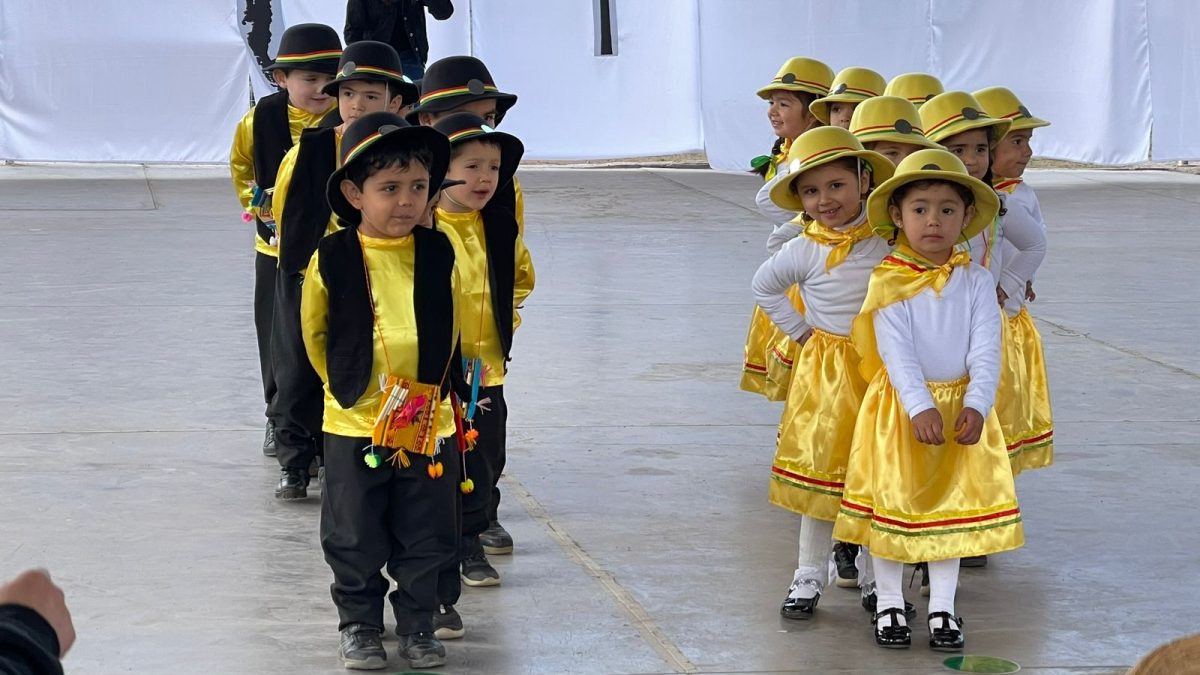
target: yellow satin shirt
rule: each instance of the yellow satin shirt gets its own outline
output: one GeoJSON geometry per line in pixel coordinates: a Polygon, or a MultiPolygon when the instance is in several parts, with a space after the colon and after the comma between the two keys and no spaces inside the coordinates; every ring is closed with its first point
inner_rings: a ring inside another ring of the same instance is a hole
{"type": "MultiPolygon", "coordinates": [[[[276,228],[277,242],[282,242],[282,233],[283,213],[286,207],[286,201],[297,159],[300,146],[297,142],[285,155],[278,169],[273,198],[273,210],[276,221],[276,228]]],[[[331,213],[326,229],[326,235],[331,234],[341,228],[337,224],[336,216],[331,213]]],[[[340,165],[342,134],[335,132],[335,153],[340,165]]],[[[321,194],[322,199],[326,198],[321,194]]]]}
{"type": "MultiPolygon", "coordinates": [[[[482,386],[499,386],[504,383],[506,366],[492,305],[483,221],[479,211],[456,213],[437,208],[438,227],[447,234],[455,248],[456,264],[464,300],[458,313],[462,331],[462,349],[466,358],[481,358],[488,370],[482,386]]],[[[531,258],[522,235],[518,232],[515,249],[513,330],[521,324],[517,309],[532,292],[535,282],[535,274],[531,258]]]]}
{"type": "MultiPolygon", "coordinates": [[[[230,154],[230,170],[232,181],[243,209],[249,208],[253,195],[253,188],[255,180],[253,150],[253,130],[254,108],[252,107],[243,117],[236,128],[230,154]]],[[[289,128],[294,148],[303,129],[315,126],[328,111],[314,114],[289,104],[288,109],[289,128]]],[[[278,253],[276,247],[256,236],[255,241],[256,251],[276,257],[278,253]]]]}
{"type": "MultiPolygon", "coordinates": [[[[368,389],[351,408],[343,408],[332,395],[329,387],[326,354],[328,327],[328,291],[320,274],[319,254],[314,254],[307,271],[302,292],[301,321],[304,343],[310,361],[324,383],[324,431],[346,437],[371,437],[381,398],[379,377],[387,374],[389,361],[397,377],[415,380],[418,372],[417,328],[413,298],[415,244],[412,235],[394,240],[361,236],[377,315],[374,334],[373,361],[368,389]]],[[[443,438],[453,435],[455,426],[451,404],[449,396],[440,403],[437,436],[443,438]]],[[[452,283],[455,307],[462,306],[458,270],[454,270],[452,283]]],[[[460,330],[456,312],[455,335],[460,330]]]]}

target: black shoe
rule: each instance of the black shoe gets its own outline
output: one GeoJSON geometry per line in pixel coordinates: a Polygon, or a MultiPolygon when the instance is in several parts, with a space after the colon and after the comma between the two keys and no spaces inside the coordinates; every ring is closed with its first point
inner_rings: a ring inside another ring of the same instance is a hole
{"type": "Polygon", "coordinates": [[[307,498],[307,488],[309,481],[307,470],[284,468],[281,472],[281,476],[275,492],[275,498],[282,500],[295,500],[307,498]]]}
{"type": "Polygon", "coordinates": [[[485,553],[491,555],[496,555],[511,554],[513,550],[513,541],[511,536],[497,521],[493,521],[487,529],[479,535],[479,540],[485,553]]]}
{"type": "Polygon", "coordinates": [[[441,640],[458,639],[464,637],[465,631],[461,617],[453,605],[441,605],[438,612],[434,613],[433,618],[434,636],[441,640]]]}
{"type": "Polygon", "coordinates": [[[461,576],[464,584],[474,587],[498,586],[501,582],[500,576],[494,567],[490,565],[485,553],[480,551],[463,559],[461,563],[461,576]]]}
{"type": "Polygon", "coordinates": [[[315,457],[314,457],[308,468],[308,475],[310,479],[319,477],[319,473],[321,466],[319,460],[315,457]]]}
{"type": "Polygon", "coordinates": [[[982,568],[988,566],[988,558],[985,554],[984,556],[975,556],[965,557],[960,560],[960,566],[966,568],[982,568]]]}
{"type": "Polygon", "coordinates": [[[276,429],[273,421],[268,420],[266,424],[265,433],[262,449],[264,456],[273,457],[277,456],[276,433],[276,429]]]}
{"type": "Polygon", "coordinates": [[[921,580],[919,588],[920,595],[927,598],[930,594],[930,580],[927,563],[922,562],[914,565],[913,577],[910,580],[910,588],[917,574],[921,573],[921,580]]]}
{"type": "Polygon", "coordinates": [[[352,624],[341,632],[339,655],[345,668],[361,670],[377,670],[385,668],[387,664],[387,657],[386,652],[382,644],[381,631],[374,627],[363,624],[352,624]]]}
{"type": "Polygon", "coordinates": [[[813,618],[821,595],[816,582],[799,579],[794,581],[790,587],[788,596],[781,605],[780,613],[783,618],[794,620],[807,620],[813,618]],[[817,592],[812,598],[806,598],[798,597],[793,595],[797,588],[805,584],[817,592]]]}
{"type": "Polygon", "coordinates": [[[833,556],[837,571],[836,580],[836,586],[844,588],[856,588],[858,584],[858,571],[855,563],[859,549],[858,545],[841,542],[836,542],[833,547],[833,556]]]}
{"type": "MultiPolygon", "coordinates": [[[[874,615],[877,609],[877,594],[873,592],[862,597],[861,602],[863,609],[874,615]]],[[[913,621],[916,617],[916,610],[912,603],[905,602],[905,616],[908,621],[913,621]]]]}
{"type": "Polygon", "coordinates": [[[875,625],[875,638],[876,644],[882,647],[892,649],[905,649],[911,647],[911,628],[906,625],[899,625],[900,610],[895,608],[889,608],[874,615],[872,621],[875,625]],[[884,620],[888,620],[888,626],[883,625],[884,620]]]}
{"type": "Polygon", "coordinates": [[[960,651],[965,647],[965,637],[961,629],[963,622],[962,618],[952,616],[947,612],[935,612],[928,615],[927,621],[930,631],[929,644],[931,649],[935,651],[949,652],[960,651]],[[934,627],[934,621],[940,619],[940,626],[934,627]],[[957,628],[951,628],[951,621],[957,624],[957,628]]]}
{"type": "Polygon", "coordinates": [[[438,667],[445,664],[446,651],[444,645],[436,638],[432,632],[421,632],[400,636],[401,656],[407,660],[411,668],[422,669],[438,667]]]}

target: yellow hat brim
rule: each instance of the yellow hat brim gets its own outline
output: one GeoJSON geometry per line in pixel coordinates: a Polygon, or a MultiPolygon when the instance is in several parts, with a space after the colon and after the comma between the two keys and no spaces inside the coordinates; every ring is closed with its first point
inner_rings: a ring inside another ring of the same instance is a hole
{"type": "Polygon", "coordinates": [[[840,94],[834,94],[815,100],[809,107],[811,113],[820,120],[823,124],[829,124],[829,104],[837,102],[854,103],[859,103],[873,97],[872,95],[846,91],[840,94]]]}
{"type": "Polygon", "coordinates": [[[801,212],[804,208],[801,198],[790,191],[791,186],[799,176],[805,172],[842,158],[860,158],[870,166],[874,183],[877,185],[891,178],[896,168],[884,155],[868,150],[841,152],[801,165],[797,168],[791,168],[787,176],[772,187],[769,194],[771,201],[782,209],[801,212]]]}
{"type": "Polygon", "coordinates": [[[985,117],[972,120],[964,118],[951,123],[936,132],[926,132],[929,139],[935,142],[939,143],[949,137],[968,131],[976,129],[989,129],[989,145],[994,148],[1011,129],[1013,123],[1009,120],[985,117]]]}
{"type": "Polygon", "coordinates": [[[819,84],[815,83],[811,84],[800,82],[785,83],[777,81],[762,88],[756,92],[759,97],[765,100],[769,100],[772,92],[777,91],[789,91],[809,93],[819,97],[827,95],[827,89],[821,88],[819,84]]]}
{"type": "Polygon", "coordinates": [[[944,147],[920,134],[913,133],[907,134],[892,129],[887,131],[867,132],[860,135],[855,133],[856,137],[864,146],[869,143],[888,142],[910,145],[931,149],[944,149],[944,147]]]}
{"type": "Polygon", "coordinates": [[[1050,126],[1051,122],[1040,118],[1032,117],[1021,117],[1009,120],[1011,123],[1008,133],[1015,131],[1040,128],[1050,126]]]}
{"type": "Polygon", "coordinates": [[[925,180],[943,180],[960,184],[970,189],[974,197],[975,215],[963,230],[962,239],[968,240],[985,230],[994,220],[999,212],[1000,200],[994,190],[981,181],[963,173],[939,170],[920,170],[893,177],[876,188],[869,197],[867,206],[868,220],[876,234],[889,239],[900,227],[892,221],[889,209],[890,198],[898,188],[909,183],[925,180]]]}

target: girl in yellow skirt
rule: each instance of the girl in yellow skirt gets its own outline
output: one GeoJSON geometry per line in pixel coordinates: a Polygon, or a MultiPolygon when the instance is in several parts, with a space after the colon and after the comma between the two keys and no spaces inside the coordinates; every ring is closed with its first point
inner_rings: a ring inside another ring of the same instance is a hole
{"type": "Polygon", "coordinates": [[[938,148],[942,147],[925,137],[919,114],[915,106],[906,99],[894,96],[879,96],[864,101],[854,109],[849,129],[865,148],[878,152],[897,165],[903,158],[923,148],[938,148]]]}
{"type": "Polygon", "coordinates": [[[999,199],[988,185],[970,177],[963,163],[946,151],[929,149],[914,153],[901,162],[894,177],[881,185],[868,199],[868,220],[880,235],[899,244],[872,273],[865,303],[853,326],[853,346],[861,358],[861,374],[870,380],[854,432],[844,491],[834,536],[869,547],[877,586],[876,642],[883,647],[907,648],[911,643],[901,587],[904,563],[928,562],[931,585],[928,622],[932,649],[960,650],[964,642],[962,623],[953,610],[960,558],[1014,549],[1023,544],[1023,530],[1002,433],[992,405],[999,378],[1001,344],[1000,319],[991,276],[954,245],[988,227],[999,208],[999,199]]]}
{"type": "Polygon", "coordinates": [[[1049,122],[1032,116],[1014,93],[1004,87],[993,87],[975,92],[976,98],[991,117],[1011,120],[1010,130],[992,154],[993,185],[998,193],[1005,195],[1003,266],[1001,289],[1007,324],[1006,362],[1002,372],[997,407],[1014,473],[1049,466],[1053,461],[1053,425],[1045,363],[1040,335],[1027,309],[1027,303],[1035,298],[1031,282],[1045,255],[1045,225],[1036,194],[1021,178],[1032,155],[1030,141],[1034,129],[1047,126],[1049,122]],[[1011,242],[1018,232],[1039,238],[1042,245],[1038,251],[1019,251],[1011,242]]]}
{"type": "Polygon", "coordinates": [[[788,175],[771,189],[771,199],[782,208],[803,212],[804,234],[788,242],[757,270],[752,286],[757,303],[790,340],[800,346],[793,371],[771,475],[769,499],[774,504],[801,514],[798,565],[780,614],[789,619],[811,618],[827,580],[833,521],[837,517],[854,423],[867,384],[858,372],[858,359],[849,341],[851,323],[862,305],[871,271],[888,252],[888,244],[875,236],[866,220],[865,198],[874,184],[890,177],[894,168],[883,156],[867,150],[845,129],[825,126],[805,133],[790,147],[788,175]],[[800,313],[788,297],[789,289],[799,286],[805,309],[800,313]]]}
{"type": "MultiPolygon", "coordinates": [[[[822,124],[809,110],[810,104],[819,97],[828,94],[834,73],[827,65],[814,59],[795,57],[785,62],[771,83],[758,90],[758,96],[769,101],[768,117],[777,138],[770,157],[762,156],[752,162],[756,170],[761,172],[766,182],[756,198],[759,210],[775,224],[791,221],[797,213],[775,207],[769,198],[770,188],[786,171],[786,159],[793,141],[806,131],[822,124]]],[[[788,382],[786,375],[790,374],[792,356],[786,348],[786,340],[757,306],[753,312],[744,351],[743,373],[740,386],[743,390],[764,395],[768,400],[779,401],[786,397],[788,382]],[[776,347],[782,347],[778,354],[771,354],[776,347]]],[[[778,238],[774,232],[768,240],[768,253],[775,253],[782,244],[796,235],[778,238]]],[[[791,298],[798,312],[803,310],[798,291],[792,291],[791,298]]]]}

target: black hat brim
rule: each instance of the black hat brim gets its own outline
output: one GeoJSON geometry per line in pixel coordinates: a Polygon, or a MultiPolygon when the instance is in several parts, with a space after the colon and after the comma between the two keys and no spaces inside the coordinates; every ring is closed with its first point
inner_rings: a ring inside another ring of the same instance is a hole
{"type": "Polygon", "coordinates": [[[263,69],[265,73],[271,73],[276,70],[302,70],[331,75],[336,75],[338,71],[338,59],[327,59],[315,60],[310,62],[294,63],[274,63],[263,69]]]}
{"type": "Polygon", "coordinates": [[[380,82],[386,84],[389,90],[399,92],[405,105],[412,101],[419,100],[419,88],[413,83],[371,74],[353,74],[349,76],[337,78],[323,87],[321,92],[327,95],[337,97],[341,83],[349,81],[357,81],[380,82]]]}
{"type": "MultiPolygon", "coordinates": [[[[448,139],[441,133],[430,127],[413,126],[395,130],[385,134],[371,145],[370,150],[411,148],[428,148],[434,156],[430,168],[430,200],[441,189],[449,165],[451,150],[448,139]]],[[[361,212],[354,208],[342,193],[341,184],[346,177],[347,166],[341,166],[328,179],[326,193],[332,212],[345,224],[356,227],[361,221],[361,212]]],[[[361,155],[350,162],[361,161],[361,155]]]]}
{"type": "Polygon", "coordinates": [[[497,114],[496,123],[499,124],[507,111],[515,105],[518,99],[517,95],[501,92],[487,92],[483,94],[466,94],[435,100],[423,105],[415,106],[405,118],[412,124],[419,124],[419,114],[424,113],[438,113],[450,111],[463,105],[479,100],[495,99],[497,103],[497,114]]]}

